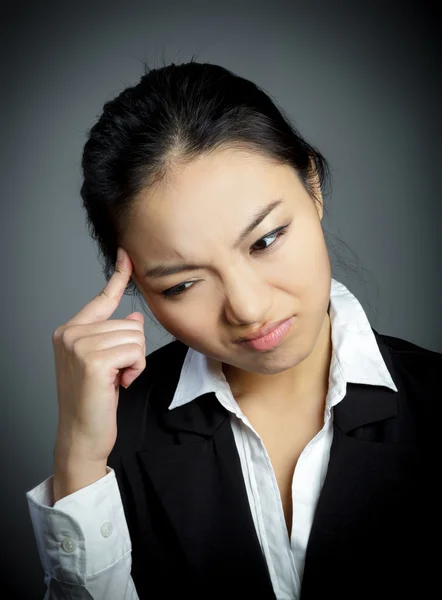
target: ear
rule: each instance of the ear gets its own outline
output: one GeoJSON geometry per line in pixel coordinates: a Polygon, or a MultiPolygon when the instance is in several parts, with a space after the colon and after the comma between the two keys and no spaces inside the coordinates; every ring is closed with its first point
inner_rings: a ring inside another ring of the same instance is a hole
{"type": "Polygon", "coordinates": [[[312,176],[311,175],[313,191],[315,196],[315,207],[318,213],[320,219],[322,222],[323,214],[323,203],[322,192],[316,167],[314,160],[311,156],[310,161],[312,176]]]}

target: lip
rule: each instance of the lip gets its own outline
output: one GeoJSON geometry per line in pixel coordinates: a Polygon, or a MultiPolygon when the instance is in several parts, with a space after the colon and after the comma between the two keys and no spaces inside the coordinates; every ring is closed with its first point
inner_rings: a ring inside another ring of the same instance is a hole
{"type": "Polygon", "coordinates": [[[266,331],[265,335],[261,335],[257,336],[257,333],[253,334],[245,339],[244,338],[238,343],[260,351],[268,350],[278,345],[289,331],[295,319],[295,315],[289,318],[282,320],[262,328],[258,332],[266,331]]]}
{"type": "Polygon", "coordinates": [[[250,334],[246,336],[240,338],[235,341],[239,343],[264,337],[276,329],[276,328],[289,319],[283,319],[278,321],[273,322],[250,334]]]}

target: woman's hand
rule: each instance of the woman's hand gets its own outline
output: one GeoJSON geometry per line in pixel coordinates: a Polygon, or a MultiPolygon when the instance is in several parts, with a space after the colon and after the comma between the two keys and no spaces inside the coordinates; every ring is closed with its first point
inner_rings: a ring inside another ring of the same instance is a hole
{"type": "Polygon", "coordinates": [[[120,385],[127,387],[141,374],[146,365],[146,348],[144,332],[144,316],[138,312],[131,313],[124,320],[109,320],[119,304],[133,269],[129,255],[121,248],[121,257],[116,263],[116,270],[103,290],[87,304],[70,320],[55,330],[52,337],[55,360],[59,417],[54,456],[56,466],[55,473],[71,468],[77,471],[81,465],[86,471],[89,466],[93,471],[98,464],[105,469],[107,459],[116,441],[117,431],[116,417],[120,385]]]}

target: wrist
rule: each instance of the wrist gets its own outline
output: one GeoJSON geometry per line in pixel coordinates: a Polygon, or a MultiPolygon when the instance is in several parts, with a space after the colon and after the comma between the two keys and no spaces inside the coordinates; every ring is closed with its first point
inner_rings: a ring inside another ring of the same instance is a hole
{"type": "Polygon", "coordinates": [[[96,482],[107,474],[107,461],[91,462],[86,461],[68,460],[64,461],[57,457],[54,463],[53,492],[54,502],[96,482]]]}
{"type": "Polygon", "coordinates": [[[60,464],[64,470],[67,466],[75,471],[80,466],[89,465],[93,468],[107,464],[107,457],[103,454],[100,456],[94,456],[97,445],[95,441],[85,440],[79,434],[71,432],[57,435],[54,448],[54,463],[56,468],[60,464]]]}

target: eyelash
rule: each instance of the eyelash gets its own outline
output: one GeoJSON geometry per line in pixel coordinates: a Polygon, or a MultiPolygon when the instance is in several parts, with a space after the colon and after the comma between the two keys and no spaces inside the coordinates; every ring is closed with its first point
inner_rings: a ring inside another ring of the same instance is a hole
{"type": "MultiPolygon", "coordinates": [[[[278,239],[284,235],[285,235],[286,231],[289,226],[289,223],[267,234],[261,238],[256,241],[253,245],[255,245],[263,240],[269,237],[275,237],[275,240],[268,246],[263,249],[255,251],[254,254],[264,253],[274,246],[278,239]]],[[[186,292],[191,286],[182,290],[183,291],[175,292],[173,291],[189,283],[195,283],[193,282],[184,282],[160,293],[167,299],[180,295],[186,292]]]]}

